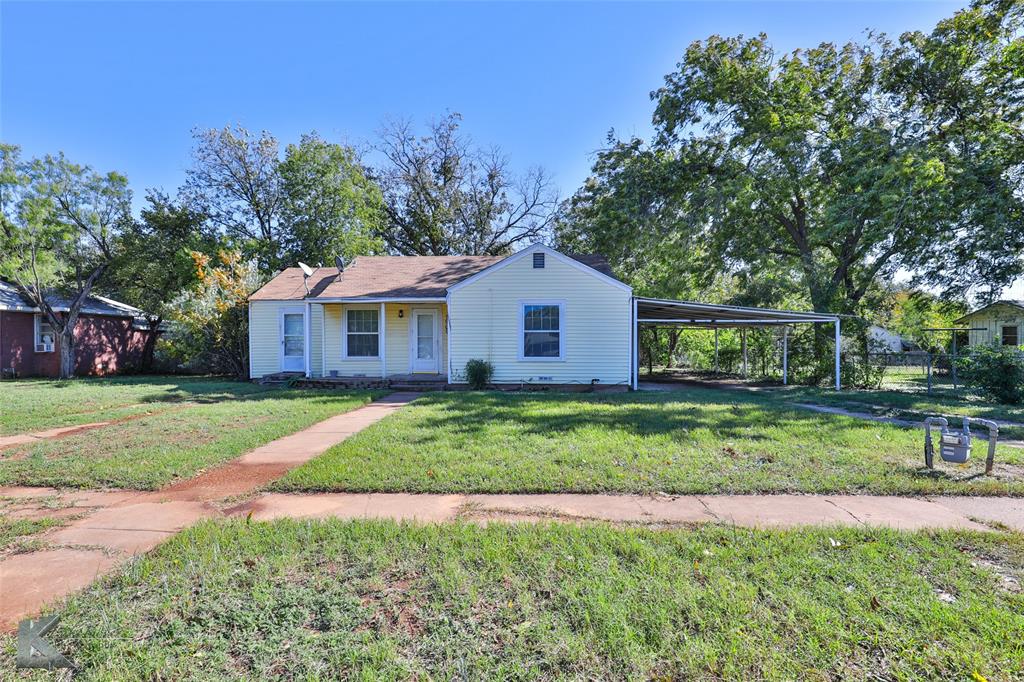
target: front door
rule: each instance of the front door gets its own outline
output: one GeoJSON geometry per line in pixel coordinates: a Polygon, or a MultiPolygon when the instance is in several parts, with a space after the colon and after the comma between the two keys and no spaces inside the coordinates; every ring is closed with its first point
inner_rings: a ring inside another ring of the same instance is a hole
{"type": "Polygon", "coordinates": [[[410,361],[412,373],[438,373],[439,369],[437,321],[437,312],[433,310],[413,310],[410,331],[410,361]]]}
{"type": "Polygon", "coordinates": [[[280,341],[281,345],[280,366],[281,371],[286,372],[296,371],[300,372],[304,371],[305,342],[304,321],[304,313],[302,308],[290,308],[281,310],[280,319],[280,341]]]}

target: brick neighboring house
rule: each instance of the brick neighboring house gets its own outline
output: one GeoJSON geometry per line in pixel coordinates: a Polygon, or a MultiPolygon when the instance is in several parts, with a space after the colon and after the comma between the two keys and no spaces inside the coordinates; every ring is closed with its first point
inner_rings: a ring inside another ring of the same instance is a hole
{"type": "MultiPolygon", "coordinates": [[[[126,304],[99,296],[89,296],[86,301],[75,327],[75,375],[108,375],[140,363],[151,332],[142,311],[126,304]]],[[[6,377],[13,370],[16,376],[36,376],[55,377],[59,375],[60,356],[58,336],[45,317],[10,284],[0,280],[0,369],[6,377]]],[[[68,304],[62,297],[55,295],[49,300],[56,312],[67,312],[68,304]]]]}

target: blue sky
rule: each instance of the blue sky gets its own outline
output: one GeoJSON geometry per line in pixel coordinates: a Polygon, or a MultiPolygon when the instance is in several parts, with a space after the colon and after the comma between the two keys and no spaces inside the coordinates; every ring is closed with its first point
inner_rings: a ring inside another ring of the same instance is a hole
{"type": "Polygon", "coordinates": [[[621,135],[649,133],[652,107],[648,95],[674,66],[689,43],[715,33],[725,35],[767,33],[779,52],[827,41],[858,39],[868,27],[893,33],[930,27],[965,3],[917,2],[519,3],[277,3],[263,2],[99,3],[0,2],[0,140],[21,145],[26,157],[63,150],[72,160],[128,174],[139,204],[145,187],[177,188],[189,163],[192,128],[239,123],[251,129],[268,129],[284,144],[313,129],[332,139],[367,145],[385,117],[410,117],[420,122],[452,109],[464,115],[464,128],[481,144],[500,146],[516,170],[540,164],[553,174],[563,196],[570,195],[587,175],[592,154],[612,127],[621,135]]]}

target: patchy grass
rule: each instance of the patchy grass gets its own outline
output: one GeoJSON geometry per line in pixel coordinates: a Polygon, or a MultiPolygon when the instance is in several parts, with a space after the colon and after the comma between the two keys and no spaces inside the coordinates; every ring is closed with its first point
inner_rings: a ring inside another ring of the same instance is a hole
{"type": "Polygon", "coordinates": [[[62,525],[66,522],[61,519],[45,517],[41,518],[11,518],[0,513],[0,556],[29,540],[32,536],[54,527],[62,525]]]}
{"type": "Polygon", "coordinates": [[[161,412],[180,403],[218,401],[264,392],[270,389],[259,385],[223,379],[154,376],[148,377],[84,378],[61,381],[37,379],[0,382],[0,436],[38,431],[56,427],[119,419],[132,416],[161,412]]]}
{"type": "MultiPolygon", "coordinates": [[[[61,609],[62,625],[48,638],[83,669],[78,679],[631,679],[824,680],[835,679],[1014,680],[1024,668],[1024,599],[1009,578],[1024,571],[1024,536],[1019,534],[911,533],[879,529],[755,530],[709,526],[693,530],[656,531],[596,525],[403,525],[378,521],[332,522],[205,522],[181,534],[113,576],[100,580],[61,609]]],[[[0,661],[0,677],[13,677],[11,658],[0,661]]],[[[13,636],[3,641],[10,653],[13,636]]]]}
{"type": "Polygon", "coordinates": [[[366,404],[380,393],[366,391],[340,392],[304,390],[261,390],[249,393],[247,384],[230,384],[244,389],[237,393],[207,393],[201,402],[191,401],[157,413],[61,438],[0,450],[0,485],[39,485],[63,487],[117,487],[141,489],[155,489],[236,457],[251,449],[304,428],[326,418],[366,404]]]}
{"type": "MultiPolygon", "coordinates": [[[[792,401],[841,407],[853,411],[917,420],[929,415],[949,415],[968,416],[1013,422],[1024,423],[1024,405],[1007,405],[985,401],[977,397],[965,394],[960,396],[949,393],[937,393],[931,396],[926,393],[903,392],[886,390],[845,390],[838,392],[816,388],[799,387],[779,392],[779,397],[792,401]]],[[[1024,429],[1018,428],[1013,430],[1024,435],[1024,429]]]]}
{"type": "MultiPolygon", "coordinates": [[[[278,490],[460,492],[519,492],[730,493],[785,492],[911,494],[1024,494],[1024,450],[1002,447],[997,451],[997,477],[972,476],[982,468],[976,460],[959,469],[944,467],[935,472],[923,471],[923,434],[919,431],[789,407],[775,396],[696,388],[668,393],[576,394],[445,393],[427,396],[293,471],[274,485],[278,490]]],[[[976,456],[983,456],[983,444],[977,445],[976,456]]]]}

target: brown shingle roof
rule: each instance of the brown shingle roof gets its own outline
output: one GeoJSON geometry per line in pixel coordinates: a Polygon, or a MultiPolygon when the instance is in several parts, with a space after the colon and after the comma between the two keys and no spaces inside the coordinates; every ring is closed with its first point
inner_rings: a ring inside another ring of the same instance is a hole
{"type": "MultiPolygon", "coordinates": [[[[449,287],[504,259],[504,256],[358,256],[341,277],[333,266],[317,268],[309,279],[310,298],[443,298],[449,287]]],[[[250,296],[250,300],[297,300],[305,298],[302,270],[297,267],[286,269],[250,296]]],[[[579,255],[572,258],[610,277],[614,277],[605,257],[598,255],[579,255]]]]}

